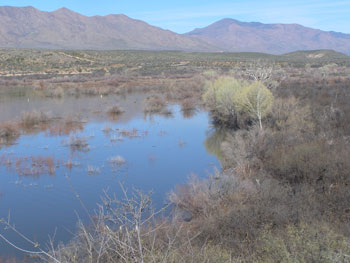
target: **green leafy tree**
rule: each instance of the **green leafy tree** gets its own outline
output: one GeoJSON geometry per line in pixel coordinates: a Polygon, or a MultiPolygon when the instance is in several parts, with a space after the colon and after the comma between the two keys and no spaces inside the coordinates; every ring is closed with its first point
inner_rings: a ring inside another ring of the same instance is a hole
{"type": "Polygon", "coordinates": [[[258,120],[259,122],[260,129],[263,129],[262,123],[262,119],[271,111],[273,104],[274,99],[272,94],[268,88],[262,83],[262,82],[258,81],[253,83],[248,87],[243,90],[243,94],[241,94],[237,103],[237,108],[244,113],[248,113],[250,117],[258,120]]]}
{"type": "Polygon", "coordinates": [[[215,117],[222,122],[226,123],[235,122],[237,117],[238,111],[239,100],[243,93],[243,90],[249,86],[249,83],[245,81],[241,81],[231,77],[220,77],[214,82],[207,85],[205,94],[204,94],[203,98],[207,106],[215,113],[215,117]]]}
{"type": "Polygon", "coordinates": [[[273,105],[273,96],[269,89],[261,82],[257,81],[250,84],[249,82],[240,80],[230,77],[220,77],[215,82],[211,82],[207,85],[205,94],[204,94],[203,98],[206,104],[214,114],[214,117],[218,120],[225,123],[237,125],[237,121],[238,115],[244,115],[248,116],[259,121],[260,129],[262,129],[262,119],[270,112],[273,105]]]}

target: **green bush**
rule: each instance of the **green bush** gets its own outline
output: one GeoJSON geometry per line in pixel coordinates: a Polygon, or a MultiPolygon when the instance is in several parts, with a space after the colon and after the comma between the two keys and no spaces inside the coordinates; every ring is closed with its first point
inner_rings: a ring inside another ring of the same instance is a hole
{"type": "Polygon", "coordinates": [[[206,86],[206,90],[203,96],[203,99],[205,103],[209,108],[213,114],[213,116],[216,120],[229,126],[234,126],[238,127],[240,122],[239,118],[251,120],[258,120],[262,130],[262,120],[271,110],[273,103],[273,95],[262,82],[256,82],[250,83],[246,81],[237,79],[230,77],[221,77],[213,82],[209,82],[206,86]]]}

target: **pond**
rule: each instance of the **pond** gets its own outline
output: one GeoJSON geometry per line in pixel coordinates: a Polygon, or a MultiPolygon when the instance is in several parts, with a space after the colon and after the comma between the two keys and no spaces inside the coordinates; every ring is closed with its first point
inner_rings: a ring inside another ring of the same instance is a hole
{"type": "MultiPolygon", "coordinates": [[[[211,129],[209,116],[205,111],[198,110],[192,115],[184,115],[178,105],[169,105],[173,115],[167,116],[157,115],[145,116],[142,111],[142,103],[147,94],[131,94],[126,96],[90,97],[56,99],[26,98],[0,99],[0,121],[18,119],[22,111],[41,110],[45,111],[50,110],[54,116],[62,117],[74,114],[84,121],[80,128],[66,133],[54,132],[48,130],[22,134],[13,145],[0,148],[0,218],[7,218],[10,214],[11,221],[21,233],[41,244],[44,249],[50,235],[55,237],[55,242],[66,242],[72,238],[78,219],[86,220],[87,216],[83,206],[91,213],[96,210],[104,191],[121,194],[120,183],[130,190],[136,188],[146,192],[152,191],[152,197],[155,207],[160,208],[167,202],[167,194],[177,185],[185,183],[192,172],[200,177],[206,177],[216,169],[220,169],[220,164],[216,157],[205,149],[205,141],[211,129]],[[117,118],[110,118],[106,113],[106,109],[116,103],[126,111],[117,118]]],[[[23,255],[0,239],[0,255],[7,258],[13,256],[19,257],[23,255]]],[[[10,240],[25,249],[34,249],[19,239],[17,235],[1,228],[0,232],[10,240]]]]}

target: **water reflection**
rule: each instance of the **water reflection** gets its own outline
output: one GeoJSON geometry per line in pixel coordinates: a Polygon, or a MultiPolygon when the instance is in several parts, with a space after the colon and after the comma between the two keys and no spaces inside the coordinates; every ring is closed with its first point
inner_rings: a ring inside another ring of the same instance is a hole
{"type": "Polygon", "coordinates": [[[224,157],[222,151],[222,144],[225,140],[226,139],[229,131],[223,128],[214,128],[214,127],[208,131],[207,134],[206,139],[204,142],[205,147],[208,153],[214,155],[222,162],[224,157]]]}
{"type": "MultiPolygon", "coordinates": [[[[119,182],[124,182],[125,187],[135,187],[147,192],[152,190],[155,205],[161,207],[166,200],[166,195],[175,185],[185,183],[189,174],[194,173],[201,177],[205,177],[220,165],[216,157],[211,154],[215,151],[206,150],[203,143],[206,139],[210,121],[206,112],[198,111],[190,118],[186,118],[178,105],[170,106],[173,116],[154,115],[144,118],[141,103],[134,103],[135,99],[141,102],[142,95],[131,95],[131,98],[118,98],[108,99],[113,106],[118,100],[125,111],[120,117],[112,121],[108,118],[107,110],[109,105],[103,104],[99,119],[90,109],[87,113],[74,111],[77,104],[84,105],[81,99],[73,100],[64,97],[62,104],[73,110],[62,109],[58,114],[62,115],[61,123],[41,131],[23,135],[17,139],[17,144],[0,149],[0,191],[2,195],[0,202],[0,217],[6,217],[10,210],[12,219],[21,232],[42,244],[47,241],[48,235],[54,233],[57,227],[56,241],[68,241],[71,237],[70,232],[74,232],[77,214],[84,220],[85,213],[70,186],[72,184],[87,208],[92,213],[96,209],[104,189],[120,194],[119,182]],[[69,117],[75,114],[80,114],[79,119],[69,117]],[[70,177],[70,183],[67,182],[66,176],[70,177]]],[[[0,255],[6,256],[17,255],[17,251],[0,241],[0,255]]],[[[0,233],[6,234],[9,239],[28,249],[18,238],[2,229],[0,233]]],[[[214,139],[210,139],[205,145],[211,145],[214,139]]],[[[1,119],[10,116],[7,112],[1,119]]],[[[40,107],[47,103],[42,101],[40,107]]],[[[4,106],[0,102],[0,108],[4,106]]]]}

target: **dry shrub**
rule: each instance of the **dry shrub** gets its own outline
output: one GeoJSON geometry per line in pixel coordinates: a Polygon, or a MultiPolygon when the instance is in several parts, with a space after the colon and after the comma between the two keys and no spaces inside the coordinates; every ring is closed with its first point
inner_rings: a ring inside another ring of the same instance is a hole
{"type": "Polygon", "coordinates": [[[115,106],[111,106],[107,111],[108,114],[114,119],[115,119],[120,115],[125,112],[124,111],[124,110],[117,105],[113,105],[115,106]]]}
{"type": "Polygon", "coordinates": [[[191,98],[188,98],[184,99],[181,103],[181,109],[184,113],[184,111],[188,111],[195,110],[197,105],[197,103],[195,99],[191,98]]]}
{"type": "Polygon", "coordinates": [[[258,166],[260,161],[256,157],[252,151],[253,149],[256,153],[260,152],[265,140],[267,131],[261,131],[257,125],[252,127],[248,130],[239,130],[235,132],[225,131],[225,136],[220,145],[219,145],[222,156],[221,160],[224,168],[234,168],[237,173],[241,175],[247,175],[247,173],[241,173],[251,167],[251,168],[258,166]]]}
{"type": "Polygon", "coordinates": [[[318,262],[322,263],[343,262],[349,262],[350,254],[350,240],[342,234],[338,234],[327,225],[317,222],[311,223],[313,224],[300,223],[296,225],[288,225],[285,229],[275,230],[272,228],[266,228],[259,238],[259,246],[258,246],[254,256],[258,262],[279,262],[283,263],[302,262],[318,262]]]}
{"type": "Polygon", "coordinates": [[[177,188],[177,192],[172,192],[169,198],[180,210],[185,216],[190,223],[192,231],[202,233],[199,237],[203,240],[209,240],[214,244],[220,244],[224,247],[233,249],[237,252],[250,247],[252,242],[258,237],[258,230],[267,224],[284,225],[298,220],[298,211],[294,207],[304,208],[301,198],[293,198],[292,189],[281,184],[277,181],[273,179],[256,180],[252,178],[245,178],[231,174],[229,175],[218,175],[209,180],[200,180],[193,178],[189,181],[188,185],[177,188]]]}
{"type": "Polygon", "coordinates": [[[65,93],[63,88],[59,86],[58,87],[54,86],[51,86],[49,89],[45,90],[44,94],[43,95],[48,98],[63,98],[65,93]]]}
{"type": "Polygon", "coordinates": [[[167,105],[165,100],[162,98],[158,96],[149,96],[151,97],[147,97],[144,103],[144,107],[143,109],[146,114],[162,113],[166,113],[168,109],[167,110],[167,105]]]}
{"type": "Polygon", "coordinates": [[[98,88],[94,86],[95,87],[83,87],[79,89],[82,94],[87,95],[94,96],[99,95],[99,90],[98,88]]]}
{"type": "Polygon", "coordinates": [[[175,102],[182,101],[188,99],[194,99],[198,101],[198,100],[201,96],[203,92],[203,88],[205,80],[202,76],[198,75],[195,75],[194,77],[182,79],[172,80],[168,83],[167,84],[167,98],[170,100],[177,101],[175,102]]]}
{"type": "Polygon", "coordinates": [[[64,89],[61,87],[56,87],[58,88],[54,88],[50,93],[48,96],[51,97],[55,97],[60,98],[64,97],[64,89]]]}
{"type": "Polygon", "coordinates": [[[211,192],[210,186],[207,182],[199,180],[195,175],[192,175],[186,185],[176,187],[176,192],[172,191],[169,195],[169,200],[179,208],[191,214],[191,217],[196,217],[204,215],[204,216],[210,214],[211,210],[216,205],[212,205],[212,200],[213,202],[217,201],[210,197],[215,193],[211,192]]]}
{"type": "Polygon", "coordinates": [[[65,92],[63,87],[60,85],[54,84],[48,81],[47,82],[39,81],[41,82],[34,83],[34,91],[40,96],[50,98],[60,98],[64,97],[65,92]]]}
{"type": "Polygon", "coordinates": [[[184,118],[189,118],[193,117],[196,113],[196,108],[198,103],[196,99],[194,98],[187,98],[180,102],[181,110],[182,113],[184,118]]]}
{"type": "MultiPolygon", "coordinates": [[[[103,204],[99,206],[99,210],[97,214],[91,218],[91,225],[88,227],[79,221],[79,229],[77,234],[73,240],[66,245],[61,244],[56,248],[53,247],[50,254],[60,262],[102,262],[106,263],[127,262],[209,262],[240,262],[231,255],[231,251],[218,246],[214,246],[206,242],[197,242],[198,233],[190,232],[184,223],[175,216],[166,218],[160,216],[163,210],[157,211],[153,210],[150,195],[134,190],[132,194],[127,193],[122,187],[124,195],[119,199],[112,197],[107,194],[103,199],[103,204]]],[[[51,262],[55,262],[51,259],[42,259],[51,262]]]]}
{"type": "MultiPolygon", "coordinates": [[[[260,231],[267,225],[271,225],[278,230],[288,225],[297,224],[303,220],[311,222],[316,218],[328,224],[337,222],[337,230],[346,235],[350,234],[345,223],[349,217],[346,200],[350,198],[348,188],[350,166],[348,160],[350,153],[346,137],[334,137],[334,133],[326,134],[320,133],[312,109],[294,98],[286,99],[278,99],[263,131],[254,126],[247,130],[230,131],[220,130],[209,137],[206,142],[207,149],[219,156],[224,168],[246,188],[236,187],[227,192],[220,199],[216,199],[210,192],[200,191],[201,195],[197,195],[196,191],[181,190],[175,202],[179,202],[187,210],[198,211],[197,198],[201,206],[201,211],[205,211],[215,203],[213,212],[205,213],[199,216],[191,221],[192,226],[200,230],[203,238],[207,238],[215,243],[234,248],[239,252],[248,251],[258,245],[254,242],[260,237],[260,231]]],[[[203,182],[199,182],[200,189],[211,189],[211,183],[203,187],[203,182]]],[[[277,262],[273,260],[266,262],[277,262]]]]}
{"type": "Polygon", "coordinates": [[[51,118],[49,114],[41,111],[34,111],[30,112],[22,112],[21,117],[21,125],[25,128],[33,128],[41,124],[44,124],[49,122],[51,118]]]}
{"type": "Polygon", "coordinates": [[[14,124],[16,123],[8,122],[3,122],[5,123],[0,123],[0,145],[4,144],[6,145],[10,144],[14,141],[19,137],[20,133],[18,129],[18,125],[14,124]]]}

